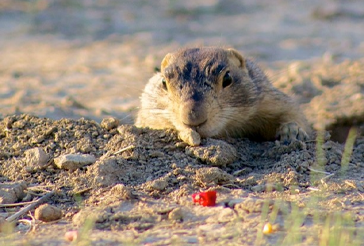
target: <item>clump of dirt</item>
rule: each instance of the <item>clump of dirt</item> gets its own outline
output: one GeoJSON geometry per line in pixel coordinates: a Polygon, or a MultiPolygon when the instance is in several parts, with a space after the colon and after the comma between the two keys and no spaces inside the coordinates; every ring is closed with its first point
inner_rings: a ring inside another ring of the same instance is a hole
{"type": "Polygon", "coordinates": [[[310,123],[315,129],[320,130],[325,129],[330,131],[333,140],[341,142],[345,142],[349,131],[353,126],[358,128],[359,132],[364,136],[364,82],[363,78],[364,74],[363,69],[364,64],[362,60],[352,61],[348,60],[338,63],[328,58],[317,61],[302,61],[291,63],[287,69],[286,67],[277,74],[281,75],[274,81],[275,85],[283,91],[294,96],[297,101],[301,104],[310,123]]]}
{"type": "MultiPolygon", "coordinates": [[[[296,204],[309,204],[308,199],[312,191],[318,191],[338,194],[345,198],[345,209],[362,206],[361,194],[364,190],[363,174],[364,170],[364,138],[358,138],[355,142],[352,154],[346,166],[341,165],[345,145],[326,139],[321,147],[324,151],[322,155],[316,154],[316,141],[301,142],[297,141],[286,145],[276,142],[257,143],[246,139],[204,139],[201,146],[191,147],[180,141],[174,131],[154,130],[137,128],[131,125],[104,127],[93,121],[83,119],[77,120],[53,120],[26,115],[18,115],[5,118],[0,123],[1,168],[0,173],[1,182],[12,182],[21,181],[26,184],[27,202],[46,190],[56,190],[56,194],[47,203],[62,209],[65,225],[42,225],[46,228],[59,226],[64,231],[92,222],[97,229],[105,230],[103,242],[126,242],[113,237],[112,231],[118,231],[131,241],[144,243],[151,242],[162,245],[173,239],[183,243],[212,243],[224,234],[226,240],[241,242],[243,236],[250,242],[254,243],[261,222],[260,217],[265,201],[274,204],[277,199],[296,204]],[[199,207],[193,204],[190,195],[201,190],[213,189],[218,192],[218,206],[210,208],[199,207]],[[94,157],[95,161],[82,165],[70,170],[57,167],[53,161],[69,154],[94,157]],[[171,236],[186,230],[178,240],[171,236]]],[[[322,211],[329,211],[338,207],[334,197],[328,197],[316,208],[322,211]]],[[[43,235],[42,240],[54,240],[59,243],[64,239],[56,232],[45,236],[40,229],[38,234],[43,235]]],[[[354,213],[356,225],[364,224],[363,218],[354,213]]],[[[278,237],[263,238],[266,242],[273,243],[278,237]]],[[[287,205],[285,214],[294,205],[287,205]]],[[[284,224],[282,217],[276,223],[284,224]]],[[[268,211],[273,211],[273,206],[268,206],[268,211]]],[[[101,241],[97,237],[91,240],[101,241]]]]}

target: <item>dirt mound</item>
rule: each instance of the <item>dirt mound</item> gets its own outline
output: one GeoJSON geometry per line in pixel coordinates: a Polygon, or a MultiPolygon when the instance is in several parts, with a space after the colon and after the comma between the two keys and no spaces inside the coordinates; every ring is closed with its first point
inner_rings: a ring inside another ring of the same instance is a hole
{"type": "Polygon", "coordinates": [[[335,62],[329,57],[318,61],[304,61],[294,62],[279,72],[274,72],[280,76],[276,79],[274,78],[275,85],[283,91],[295,97],[297,101],[301,104],[308,119],[315,129],[325,129],[330,131],[333,140],[341,142],[345,142],[350,128],[354,126],[358,128],[362,135],[364,135],[364,82],[363,78],[364,74],[364,60],[351,61],[347,60],[339,63],[335,62]]]}

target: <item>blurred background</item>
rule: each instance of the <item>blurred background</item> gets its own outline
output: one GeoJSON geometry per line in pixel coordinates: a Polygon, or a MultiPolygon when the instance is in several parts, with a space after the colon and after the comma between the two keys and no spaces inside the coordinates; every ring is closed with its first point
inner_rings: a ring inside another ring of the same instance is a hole
{"type": "Polygon", "coordinates": [[[213,45],[236,48],[246,56],[253,58],[261,64],[274,79],[297,61],[303,61],[307,64],[328,60],[336,62],[361,59],[364,54],[364,0],[304,0],[300,1],[282,0],[186,0],[182,1],[170,0],[28,0],[0,0],[0,118],[10,114],[27,113],[55,119],[84,117],[98,121],[110,115],[120,118],[124,124],[132,122],[139,103],[139,96],[145,84],[151,76],[165,54],[185,46],[213,45]]]}

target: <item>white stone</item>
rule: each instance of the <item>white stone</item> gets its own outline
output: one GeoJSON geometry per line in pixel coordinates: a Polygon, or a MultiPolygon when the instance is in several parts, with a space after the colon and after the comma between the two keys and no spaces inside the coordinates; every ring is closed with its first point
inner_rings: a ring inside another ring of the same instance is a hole
{"type": "Polygon", "coordinates": [[[31,166],[42,166],[46,165],[49,159],[49,157],[47,153],[41,148],[37,147],[38,148],[33,148],[25,151],[26,161],[27,164],[31,166]]]}
{"type": "Polygon", "coordinates": [[[93,163],[96,162],[96,158],[92,155],[86,154],[66,154],[68,155],[63,155],[59,157],[54,159],[54,162],[57,167],[61,169],[71,170],[75,170],[82,167],[93,163]]]}

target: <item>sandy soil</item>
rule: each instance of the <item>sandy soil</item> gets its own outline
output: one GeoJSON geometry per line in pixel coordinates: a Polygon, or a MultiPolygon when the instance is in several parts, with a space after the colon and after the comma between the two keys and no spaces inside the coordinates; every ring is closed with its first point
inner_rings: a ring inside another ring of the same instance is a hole
{"type": "MultiPolygon", "coordinates": [[[[48,202],[62,209],[63,218],[55,223],[38,223],[33,232],[26,235],[21,234],[5,237],[3,243],[16,242],[21,244],[27,241],[34,245],[49,243],[56,245],[64,244],[64,232],[81,227],[89,217],[93,218],[94,230],[86,235],[87,239],[97,244],[117,245],[123,243],[160,245],[173,244],[239,244],[256,245],[259,240],[264,244],[292,244],[290,225],[295,209],[299,208],[303,217],[298,228],[303,232],[302,243],[318,242],[317,226],[321,225],[336,213],[344,214],[349,220],[347,229],[355,234],[346,243],[356,244],[362,239],[364,222],[363,212],[364,138],[357,139],[347,162],[343,161],[344,146],[329,140],[324,141],[322,147],[324,154],[317,154],[315,141],[307,142],[294,142],[289,145],[281,145],[275,142],[255,143],[248,140],[225,139],[221,140],[205,139],[200,147],[189,147],[179,141],[173,132],[146,130],[124,125],[108,130],[93,121],[64,119],[56,121],[25,115],[7,117],[1,123],[2,163],[1,176],[3,181],[11,180],[13,185],[26,182],[22,190],[31,196],[18,195],[14,202],[20,199],[31,200],[47,190],[55,190],[56,194],[48,202]],[[92,155],[96,159],[89,164],[76,167],[58,168],[57,157],[75,153],[92,155]],[[211,189],[218,191],[217,207],[204,207],[192,204],[191,194],[199,191],[211,189]],[[261,237],[262,226],[267,220],[279,226],[280,230],[268,237],[261,237]],[[43,164],[39,155],[29,154],[40,149],[45,151],[46,158],[43,164]],[[311,223],[315,216],[319,216],[319,222],[311,223]]],[[[10,208],[2,212],[9,217],[15,210],[10,208]]],[[[22,226],[15,229],[21,231],[22,226]]]]}
{"type": "MultiPolygon", "coordinates": [[[[364,3],[360,1],[208,1],[100,1],[5,1],[0,2],[0,182],[0,196],[2,203],[28,202],[51,190],[57,191],[47,202],[61,209],[63,217],[55,222],[37,222],[30,227],[23,221],[15,224],[15,234],[2,231],[1,244],[67,245],[63,233],[81,228],[80,241],[84,243],[90,241],[95,245],[215,245],[229,244],[254,245],[290,245],[294,244],[315,245],[322,241],[326,229],[348,244],[359,245],[364,239],[364,138],[364,43],[363,38],[364,3]],[[259,62],[277,87],[296,98],[314,129],[327,129],[323,141],[295,142],[288,146],[273,142],[257,143],[244,139],[205,140],[199,148],[191,148],[180,142],[174,132],[138,129],[126,124],[132,122],[139,103],[138,97],[145,84],[166,53],[180,46],[209,45],[233,46],[259,62]],[[191,193],[214,188],[218,192],[217,207],[204,207],[192,204],[191,193]],[[95,161],[67,169],[57,167],[58,158],[68,154],[91,154],[95,161]],[[261,233],[267,220],[279,228],[267,237],[261,233]],[[350,129],[357,129],[357,139],[351,138],[345,143],[350,129]],[[100,121],[111,116],[119,120],[100,121]],[[338,232],[335,225],[343,225],[338,232]],[[88,231],[87,226],[95,228],[88,231]]],[[[6,218],[19,211],[19,207],[0,207],[0,216],[6,218]]],[[[21,217],[31,222],[33,211],[21,217]]]]}

